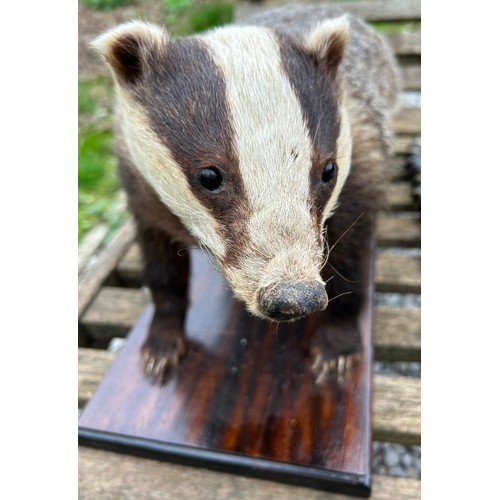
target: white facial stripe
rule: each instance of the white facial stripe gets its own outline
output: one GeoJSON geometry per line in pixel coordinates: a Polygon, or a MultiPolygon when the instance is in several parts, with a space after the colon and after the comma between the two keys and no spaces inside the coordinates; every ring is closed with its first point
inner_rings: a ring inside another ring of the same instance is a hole
{"type": "Polygon", "coordinates": [[[347,112],[344,106],[340,104],[339,108],[340,116],[340,131],[337,139],[336,162],[338,166],[338,174],[335,186],[331,196],[325,206],[323,213],[323,217],[322,224],[331,216],[335,209],[341,191],[344,185],[349,173],[351,165],[351,159],[352,143],[350,129],[350,124],[347,112]]]}
{"type": "Polygon", "coordinates": [[[119,101],[124,109],[121,117],[123,126],[124,138],[129,148],[134,163],[141,173],[158,195],[163,203],[180,219],[185,226],[198,241],[221,260],[225,253],[225,245],[217,230],[218,222],[210,214],[193,193],[180,167],[166,146],[160,142],[145,120],[145,113],[138,104],[133,103],[125,90],[118,88],[119,101]]]}
{"type": "Polygon", "coordinates": [[[310,162],[312,155],[312,146],[303,117],[300,104],[292,87],[281,66],[280,50],[273,36],[266,29],[251,27],[241,28],[227,28],[210,33],[206,40],[217,64],[224,74],[228,99],[231,109],[233,124],[236,135],[235,141],[241,173],[252,214],[249,224],[250,235],[253,241],[257,241],[262,250],[263,239],[270,236],[268,228],[285,228],[292,223],[297,227],[307,227],[311,225],[308,207],[310,162]]]}

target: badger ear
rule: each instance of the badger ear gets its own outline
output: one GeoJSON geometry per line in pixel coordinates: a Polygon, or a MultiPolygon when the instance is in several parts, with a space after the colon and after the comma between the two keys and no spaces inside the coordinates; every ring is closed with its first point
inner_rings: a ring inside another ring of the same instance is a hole
{"type": "Polygon", "coordinates": [[[341,17],[325,21],[316,26],[309,34],[306,39],[306,48],[313,53],[320,65],[324,66],[327,71],[333,76],[335,76],[337,69],[343,58],[347,46],[349,31],[349,20],[345,14],[341,17]]]}
{"type": "Polygon", "coordinates": [[[91,46],[98,51],[111,68],[118,81],[122,83],[134,83],[143,77],[148,70],[154,66],[155,62],[159,62],[165,58],[169,39],[168,31],[158,26],[140,21],[132,21],[118,26],[100,36],[92,42],[91,46]]]}

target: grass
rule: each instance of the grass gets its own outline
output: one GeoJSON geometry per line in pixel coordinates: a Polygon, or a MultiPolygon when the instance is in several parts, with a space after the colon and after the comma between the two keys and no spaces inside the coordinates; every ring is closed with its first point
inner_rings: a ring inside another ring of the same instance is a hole
{"type": "Polygon", "coordinates": [[[87,6],[97,10],[103,10],[103,11],[112,9],[118,7],[131,4],[133,0],[79,0],[87,6]]]}
{"type": "Polygon", "coordinates": [[[119,185],[116,175],[116,159],[114,154],[111,115],[112,89],[110,81],[103,77],[79,81],[79,98],[78,102],[79,118],[78,165],[78,234],[79,239],[97,223],[104,222],[111,226],[115,225],[119,216],[116,209],[119,190],[119,185]]]}
{"type": "Polygon", "coordinates": [[[234,6],[235,0],[198,1],[188,0],[163,0],[165,8],[165,24],[169,31],[173,37],[185,36],[229,23],[233,20],[234,14],[234,6]]]}
{"type": "Polygon", "coordinates": [[[417,31],[421,29],[421,25],[420,21],[391,21],[393,22],[385,21],[375,21],[370,24],[379,32],[384,34],[401,33],[406,33],[414,31],[417,31]]]}
{"type": "Polygon", "coordinates": [[[190,14],[188,20],[189,29],[193,33],[197,33],[215,27],[231,23],[234,17],[234,6],[232,3],[216,1],[217,2],[197,7],[190,14]]]}

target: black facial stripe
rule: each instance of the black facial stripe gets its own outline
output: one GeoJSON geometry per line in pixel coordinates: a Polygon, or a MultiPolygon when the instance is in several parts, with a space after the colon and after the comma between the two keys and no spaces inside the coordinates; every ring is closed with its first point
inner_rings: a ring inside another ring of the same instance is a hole
{"type": "Polygon", "coordinates": [[[189,173],[194,165],[207,167],[219,163],[227,164],[235,161],[233,132],[226,101],[225,82],[204,44],[198,39],[183,39],[170,42],[164,62],[154,69],[152,78],[145,83],[144,87],[137,87],[136,97],[143,103],[151,121],[153,129],[165,145],[169,148],[177,162],[189,173]]]}
{"type": "Polygon", "coordinates": [[[226,86],[222,73],[216,65],[208,48],[200,39],[186,38],[169,42],[164,61],[152,69],[150,77],[136,86],[133,91],[135,97],[142,105],[147,114],[152,128],[162,142],[170,151],[184,173],[193,191],[203,205],[219,220],[223,238],[229,240],[239,239],[235,227],[240,225],[247,204],[236,153],[235,136],[226,95],[226,86]],[[221,173],[223,180],[220,190],[212,192],[204,188],[200,183],[198,174],[201,170],[216,167],[221,173]]]}
{"type": "Polygon", "coordinates": [[[339,131],[338,106],[333,96],[333,82],[329,79],[324,71],[318,66],[313,55],[309,53],[292,38],[282,33],[277,32],[276,36],[279,44],[283,67],[293,87],[301,105],[303,114],[315,152],[319,156],[326,157],[335,156],[336,142],[339,131]]]}
{"type": "Polygon", "coordinates": [[[277,32],[276,36],[280,49],[283,68],[293,87],[300,103],[303,117],[305,121],[313,147],[313,154],[310,175],[310,200],[313,212],[320,220],[325,205],[331,194],[331,186],[327,189],[321,184],[322,172],[326,161],[336,159],[337,140],[340,129],[340,122],[338,106],[334,94],[337,85],[318,64],[315,57],[293,39],[285,34],[277,32]]]}

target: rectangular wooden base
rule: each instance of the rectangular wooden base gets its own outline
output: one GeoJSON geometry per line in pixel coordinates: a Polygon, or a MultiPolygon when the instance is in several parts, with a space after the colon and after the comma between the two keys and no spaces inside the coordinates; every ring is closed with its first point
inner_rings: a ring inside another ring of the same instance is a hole
{"type": "Polygon", "coordinates": [[[225,284],[200,252],[194,251],[192,255],[191,304],[187,321],[187,336],[190,342],[188,354],[163,387],[153,385],[142,375],[139,352],[153,314],[153,305],[148,307],[129,335],[127,341],[79,419],[79,444],[148,457],[366,497],[370,495],[371,473],[372,318],[372,274],[370,269],[370,291],[358,323],[362,331],[363,359],[342,381],[332,375],[318,385],[312,372],[309,344],[315,325],[314,317],[288,324],[273,324],[251,317],[240,302],[233,300],[225,284]]]}

